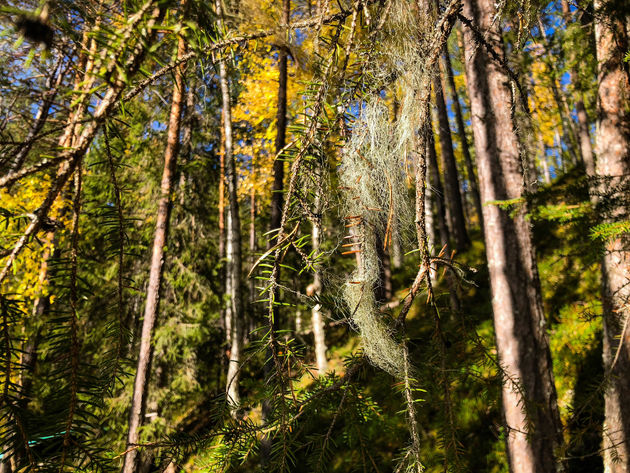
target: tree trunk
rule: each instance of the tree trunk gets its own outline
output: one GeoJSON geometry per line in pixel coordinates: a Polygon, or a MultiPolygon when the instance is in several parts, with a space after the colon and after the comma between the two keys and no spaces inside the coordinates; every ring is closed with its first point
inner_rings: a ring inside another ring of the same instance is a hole
{"type": "MultiPolygon", "coordinates": [[[[592,147],[589,129],[589,121],[584,102],[582,88],[579,82],[579,71],[574,67],[570,72],[570,80],[574,88],[574,99],[577,118],[577,131],[581,155],[583,160],[586,172],[589,177],[595,175],[595,160],[592,147]]],[[[568,0],[562,0],[562,6],[563,16],[567,26],[571,21],[571,15],[568,0]]]]}
{"type": "MultiPolygon", "coordinates": [[[[630,86],[627,65],[622,61],[629,45],[622,12],[615,12],[614,2],[596,0],[595,5],[595,29],[598,64],[598,128],[596,148],[597,157],[596,170],[606,201],[614,205],[608,221],[612,222],[627,219],[628,211],[628,182],[630,174],[630,86]]],[[[605,470],[612,473],[626,473],[630,471],[630,449],[628,442],[630,435],[630,331],[626,328],[630,299],[630,236],[626,233],[608,243],[602,264],[602,287],[604,320],[603,335],[603,360],[605,373],[608,378],[605,394],[604,456],[605,470]]]]}
{"type": "MultiPolygon", "coordinates": [[[[506,440],[509,463],[512,473],[538,473],[562,471],[564,466],[555,460],[556,451],[562,447],[562,434],[545,320],[542,305],[540,286],[530,225],[526,219],[526,208],[511,212],[496,205],[483,205],[485,242],[491,283],[493,312],[498,356],[506,376],[502,391],[504,417],[508,434],[506,440]]],[[[493,61],[483,45],[477,44],[473,31],[464,25],[465,63],[470,96],[472,121],[482,202],[520,198],[525,194],[518,143],[511,115],[512,96],[509,87],[509,79],[500,65],[493,61]]],[[[482,33],[496,53],[503,54],[502,39],[493,4],[490,0],[464,0],[464,13],[482,33]]]]}
{"type": "Polygon", "coordinates": [[[432,190],[435,195],[435,199],[437,211],[437,216],[440,238],[440,242],[442,246],[449,244],[450,236],[449,230],[447,225],[446,210],[444,200],[444,194],[439,173],[433,133],[429,128],[427,139],[428,157],[428,170],[430,175],[432,190]]]}
{"type": "Polygon", "coordinates": [[[391,239],[391,264],[394,269],[399,269],[403,266],[404,252],[401,242],[400,236],[398,232],[393,232],[391,239]]]}
{"type": "MultiPolygon", "coordinates": [[[[326,354],[327,348],[325,340],[325,327],[321,305],[318,303],[313,306],[311,313],[311,317],[314,340],[314,345],[317,369],[320,376],[325,374],[328,366],[327,358],[326,354]]],[[[319,272],[315,267],[312,284],[307,289],[307,295],[312,296],[321,294],[321,280],[319,272]]],[[[317,257],[319,252],[320,238],[320,227],[318,223],[313,222],[312,229],[312,241],[313,257],[317,257]]],[[[319,198],[316,202],[319,203],[319,198]]]]}
{"type": "Polygon", "coordinates": [[[564,95],[562,93],[558,81],[558,72],[555,66],[555,59],[551,54],[551,45],[546,34],[545,27],[539,16],[538,21],[539,29],[544,42],[544,47],[547,54],[547,59],[545,62],[548,68],[550,85],[559,118],[562,131],[562,137],[567,147],[568,151],[573,163],[577,163],[578,157],[582,158],[580,154],[581,149],[578,145],[577,133],[573,123],[570,118],[570,111],[564,95]]]}
{"type": "Polygon", "coordinates": [[[541,158],[540,158],[543,171],[543,177],[546,184],[551,184],[551,177],[547,157],[546,151],[546,147],[542,139],[539,141],[540,145],[541,158]]]}
{"type": "MultiPolygon", "coordinates": [[[[219,177],[218,192],[219,196],[218,201],[218,227],[219,233],[218,250],[219,268],[218,273],[220,281],[221,297],[225,297],[225,285],[226,275],[225,264],[226,248],[225,209],[225,184],[226,180],[225,163],[225,132],[224,117],[222,112],[220,123],[220,134],[219,167],[219,177]]],[[[226,344],[229,348],[230,342],[230,331],[229,322],[226,318],[224,305],[222,304],[220,310],[220,317],[221,323],[225,332],[226,340],[226,344]]]]}
{"type": "MultiPolygon", "coordinates": [[[[284,162],[279,155],[286,142],[287,109],[288,49],[285,45],[278,47],[278,84],[275,145],[276,157],[273,166],[273,179],[271,202],[270,231],[274,232],[273,236],[268,240],[267,248],[273,247],[273,240],[277,235],[281,225],[283,208],[284,172],[284,162]]],[[[271,455],[272,445],[272,438],[266,434],[262,439],[261,452],[263,467],[265,469],[271,455]]],[[[264,377],[268,381],[272,374],[273,366],[271,342],[271,338],[266,351],[266,361],[264,367],[264,377]]],[[[282,0],[282,17],[283,23],[288,25],[290,20],[290,0],[282,0]]],[[[270,399],[265,399],[262,404],[262,414],[263,422],[267,422],[272,410],[270,399]]],[[[272,325],[270,329],[274,331],[279,327],[279,313],[274,305],[272,316],[272,325]]],[[[278,268],[277,279],[280,280],[280,268],[278,268]]],[[[275,300],[278,294],[269,294],[275,300]]]]}
{"type": "MultiPolygon", "coordinates": [[[[236,416],[240,405],[239,382],[244,325],[243,314],[243,305],[241,283],[242,258],[241,251],[241,227],[238,198],[238,183],[235,160],[233,152],[231,106],[230,89],[225,61],[219,60],[219,77],[222,96],[223,118],[225,141],[225,165],[228,202],[226,237],[226,277],[225,288],[227,299],[226,313],[227,337],[229,341],[229,360],[226,383],[226,396],[232,415],[236,416]]],[[[221,14],[220,1],[217,1],[217,11],[221,14]]]]}
{"type": "Polygon", "coordinates": [[[555,130],[554,135],[554,141],[555,147],[557,151],[555,162],[555,177],[557,177],[561,174],[566,174],[566,167],[565,162],[562,151],[562,141],[559,134],[557,130],[555,130]]]}
{"type": "MultiPolygon", "coordinates": [[[[181,123],[182,107],[184,100],[184,74],[183,65],[175,69],[175,83],[173,88],[172,101],[169,119],[166,148],[164,154],[164,164],[152,254],[146,304],[144,314],[136,374],[129,420],[129,427],[127,441],[127,448],[139,442],[139,430],[143,420],[151,360],[151,341],[159,307],[160,288],[161,284],[164,259],[164,251],[167,241],[171,204],[171,197],[176,167],[181,123]]],[[[123,468],[123,473],[134,473],[138,450],[131,450],[125,457],[123,468]]],[[[185,40],[180,36],[178,44],[178,57],[182,57],[186,51],[185,40]]]]}
{"type": "MultiPolygon", "coordinates": [[[[426,185],[425,190],[425,208],[424,206],[425,214],[425,230],[427,243],[430,254],[435,255],[436,238],[435,221],[433,207],[433,200],[434,192],[431,185],[426,185]]],[[[430,273],[431,281],[436,281],[437,271],[431,268],[430,273]]],[[[429,146],[429,139],[425,140],[427,145],[426,148],[425,156],[430,155],[429,146]]],[[[434,155],[435,151],[433,151],[434,155]]]]}
{"type": "Polygon", "coordinates": [[[481,206],[481,202],[478,185],[470,152],[469,145],[466,135],[466,131],[458,93],[455,85],[449,51],[445,44],[443,55],[444,74],[448,88],[450,93],[459,136],[468,176],[468,184],[470,188],[475,208],[480,224],[480,228],[483,229],[483,218],[481,206]]]}
{"type": "Polygon", "coordinates": [[[578,135],[581,153],[587,175],[592,176],[595,172],[595,160],[589,130],[589,121],[584,102],[581,96],[575,103],[578,125],[578,135]]]}
{"type": "Polygon", "coordinates": [[[464,251],[469,247],[470,242],[466,228],[461,196],[456,162],[453,147],[449,121],[442,87],[439,78],[434,81],[434,88],[438,120],[438,134],[440,141],[444,177],[446,205],[449,211],[449,217],[450,229],[455,242],[455,246],[458,251],[464,251]]]}
{"type": "MultiPolygon", "coordinates": [[[[250,221],[249,236],[250,268],[253,268],[256,261],[257,242],[256,235],[256,217],[257,213],[256,202],[256,194],[253,184],[250,193],[250,221]]],[[[249,303],[250,311],[248,332],[250,333],[256,329],[257,319],[256,312],[256,302],[257,298],[256,291],[256,282],[254,278],[250,278],[248,282],[249,286],[249,303]]],[[[254,180],[254,176],[252,176],[252,183],[254,180]]]]}
{"type": "MultiPolygon", "coordinates": [[[[284,160],[278,155],[285,146],[286,142],[287,112],[287,77],[288,49],[284,46],[280,46],[278,53],[278,83],[277,108],[276,121],[277,131],[275,139],[275,143],[276,159],[273,164],[273,181],[271,203],[271,214],[270,229],[275,232],[280,228],[283,204],[284,174],[284,160]]],[[[283,20],[284,24],[289,24],[290,0],[283,0],[283,20]]]]}
{"type": "MultiPolygon", "coordinates": [[[[399,269],[403,266],[404,253],[403,249],[400,235],[398,231],[393,231],[391,237],[391,247],[390,251],[391,259],[391,264],[394,269],[399,269]]],[[[399,103],[396,97],[393,97],[393,113],[392,122],[395,123],[398,121],[399,115],[399,103]]]]}

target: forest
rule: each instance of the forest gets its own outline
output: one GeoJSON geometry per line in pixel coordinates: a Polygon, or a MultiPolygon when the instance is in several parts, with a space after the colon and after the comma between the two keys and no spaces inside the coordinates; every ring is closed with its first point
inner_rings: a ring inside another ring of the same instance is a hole
{"type": "Polygon", "coordinates": [[[630,2],[620,0],[2,0],[0,12],[0,472],[331,472],[630,473],[630,2]]]}

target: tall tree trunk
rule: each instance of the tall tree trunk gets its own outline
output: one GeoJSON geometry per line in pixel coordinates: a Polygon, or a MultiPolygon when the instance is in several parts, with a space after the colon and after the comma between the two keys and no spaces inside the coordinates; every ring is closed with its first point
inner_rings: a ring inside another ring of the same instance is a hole
{"type": "MultiPolygon", "coordinates": [[[[598,64],[598,127],[596,147],[597,158],[596,173],[601,182],[601,190],[607,194],[604,198],[615,205],[609,218],[611,222],[628,218],[628,198],[630,174],[630,87],[628,67],[623,60],[629,46],[623,12],[615,10],[615,2],[608,0],[595,0],[595,29],[598,64]]],[[[607,245],[602,264],[603,322],[603,360],[605,373],[609,377],[605,393],[604,460],[606,472],[625,473],[630,471],[630,372],[630,332],[626,326],[630,312],[630,237],[627,233],[617,237],[607,245]]]]}
{"type": "MultiPolygon", "coordinates": [[[[219,60],[219,78],[222,97],[223,118],[225,141],[225,164],[228,205],[226,232],[226,278],[225,287],[227,299],[226,314],[226,324],[229,328],[227,335],[229,342],[229,360],[226,383],[226,395],[232,414],[237,416],[240,404],[239,380],[244,327],[244,320],[241,281],[242,260],[241,247],[241,227],[238,198],[238,184],[235,159],[233,153],[232,126],[230,89],[225,61],[219,60]]],[[[220,0],[216,4],[218,13],[222,16],[220,0]]]]}
{"type": "MultiPolygon", "coordinates": [[[[218,273],[220,281],[221,297],[225,297],[226,265],[225,259],[226,253],[226,240],[225,217],[226,212],[225,197],[225,185],[226,181],[225,162],[225,131],[224,116],[222,112],[221,116],[220,125],[219,178],[218,192],[219,196],[218,201],[218,226],[219,234],[218,249],[219,269],[218,273]]],[[[225,332],[227,346],[231,345],[230,338],[230,329],[229,322],[226,318],[225,309],[221,304],[220,315],[221,322],[225,332]]]]}
{"type": "Polygon", "coordinates": [[[428,161],[427,165],[431,180],[432,192],[435,196],[435,200],[436,204],[438,225],[440,237],[440,242],[442,246],[449,245],[450,235],[447,223],[446,208],[444,201],[444,194],[438,167],[437,156],[435,148],[434,136],[433,132],[429,128],[427,139],[428,157],[428,161]]]}
{"type": "MultiPolygon", "coordinates": [[[[509,463],[512,473],[538,473],[562,471],[564,466],[556,461],[556,450],[562,447],[562,430],[559,416],[545,319],[542,306],[540,286],[530,225],[526,219],[526,207],[514,213],[494,205],[484,205],[483,209],[486,250],[491,283],[493,312],[498,356],[506,376],[502,391],[504,417],[508,434],[506,440],[509,463]]],[[[483,45],[479,45],[472,30],[464,25],[465,62],[471,105],[471,112],[482,202],[520,198],[525,194],[518,143],[511,115],[512,99],[507,74],[491,57],[483,45]]],[[[503,54],[502,39],[492,0],[464,0],[464,14],[479,29],[497,54],[503,54]]]]}
{"type": "MultiPolygon", "coordinates": [[[[278,84],[275,145],[276,157],[273,166],[273,179],[271,202],[270,231],[275,233],[274,238],[280,229],[283,209],[284,171],[284,162],[279,155],[284,147],[286,142],[287,109],[288,49],[284,44],[278,48],[278,84]]],[[[262,438],[261,453],[263,466],[265,469],[271,455],[272,443],[271,437],[266,435],[262,438]]],[[[273,370],[272,349],[269,344],[266,355],[267,360],[264,366],[264,376],[266,380],[270,379],[273,370]]],[[[288,26],[290,19],[290,0],[282,0],[282,23],[288,26]]],[[[266,423],[271,413],[272,407],[270,400],[266,399],[262,404],[262,420],[266,423]]],[[[271,330],[275,330],[279,327],[278,312],[274,306],[271,330]]],[[[270,248],[274,243],[270,238],[266,247],[270,248]]],[[[278,294],[271,294],[270,297],[276,298],[278,294]]],[[[280,279],[280,268],[276,278],[280,279]]]]}
{"type": "Polygon", "coordinates": [[[540,143],[541,163],[543,170],[543,177],[546,184],[551,184],[551,176],[548,163],[546,151],[546,147],[542,139],[538,142],[540,143]]]}
{"type": "MultiPolygon", "coordinates": [[[[434,193],[432,185],[428,184],[425,188],[425,208],[424,206],[425,214],[425,230],[427,243],[430,254],[435,254],[436,239],[436,235],[433,200],[434,202],[434,193]]],[[[426,147],[425,156],[429,156],[431,152],[428,147],[435,147],[428,137],[425,141],[426,147]]],[[[437,275],[437,271],[434,269],[430,269],[430,275],[431,281],[436,281],[437,275]]],[[[430,129],[427,134],[432,133],[430,129]]],[[[433,150],[433,154],[435,154],[435,150],[433,150]]]]}
{"type": "MultiPolygon", "coordinates": [[[[167,241],[171,204],[171,198],[176,168],[184,93],[184,69],[181,65],[175,69],[175,83],[173,87],[171,110],[170,111],[166,146],[164,154],[164,165],[161,183],[161,188],[153,246],[146,303],[142,328],[139,353],[130,414],[127,441],[128,447],[139,442],[139,429],[142,424],[144,414],[152,353],[151,343],[153,331],[159,308],[159,301],[164,259],[164,251],[167,241]]],[[[125,457],[123,468],[123,473],[134,473],[137,455],[137,450],[131,450],[125,457]]],[[[180,59],[186,52],[186,44],[184,38],[179,37],[177,55],[180,59]]]]}
{"type": "MultiPolygon", "coordinates": [[[[574,100],[577,118],[577,131],[581,155],[583,160],[587,175],[592,176],[595,174],[595,159],[592,147],[589,129],[589,122],[584,101],[582,89],[579,78],[579,72],[575,66],[570,72],[570,80],[573,85],[574,91],[574,100]]],[[[571,21],[571,14],[568,0],[562,0],[562,10],[565,23],[568,27],[571,21]]]]}
{"type": "Polygon", "coordinates": [[[563,156],[562,149],[562,141],[559,134],[557,128],[554,133],[554,141],[555,147],[557,151],[555,162],[555,176],[557,177],[561,174],[566,174],[566,164],[563,156]]]}
{"type": "Polygon", "coordinates": [[[402,267],[404,254],[400,236],[398,232],[393,232],[391,239],[391,248],[390,250],[392,267],[395,269],[399,269],[402,267]]]}
{"type": "Polygon", "coordinates": [[[468,176],[468,184],[470,188],[475,208],[480,224],[480,228],[483,229],[483,218],[478,183],[473,164],[468,141],[459,98],[455,84],[451,62],[448,47],[444,45],[443,59],[444,73],[451,98],[459,136],[468,176]]]}
{"type": "MultiPolygon", "coordinates": [[[[391,259],[391,264],[394,269],[399,269],[403,266],[404,253],[403,249],[400,235],[398,231],[393,231],[391,237],[391,247],[390,251],[391,259]]],[[[396,123],[399,117],[399,111],[400,107],[397,99],[394,95],[393,100],[393,113],[392,122],[396,123]]]]}
{"type": "Polygon", "coordinates": [[[218,250],[219,254],[219,259],[222,260],[225,258],[225,181],[225,130],[224,117],[222,113],[221,118],[221,139],[219,155],[220,163],[219,161],[220,175],[218,190],[219,197],[218,202],[218,208],[219,214],[218,218],[219,236],[218,250]]]}
{"type": "Polygon", "coordinates": [[[441,83],[438,77],[434,82],[434,88],[438,120],[438,134],[440,141],[444,177],[446,204],[449,211],[449,217],[450,229],[455,242],[455,246],[458,251],[464,251],[469,247],[470,242],[466,228],[456,163],[446,105],[441,83]]]}
{"type": "MultiPolygon", "coordinates": [[[[284,160],[278,155],[285,146],[286,142],[287,112],[287,78],[288,50],[286,46],[280,46],[278,53],[278,84],[277,107],[276,121],[277,131],[275,139],[275,143],[276,159],[273,164],[273,181],[271,203],[271,215],[270,228],[273,232],[278,230],[281,222],[283,203],[284,175],[284,160]]],[[[283,0],[283,24],[289,24],[290,8],[290,0],[283,0]]]]}
{"type": "Polygon", "coordinates": [[[548,38],[542,19],[538,17],[538,24],[540,33],[544,42],[544,48],[546,52],[546,59],[545,63],[548,69],[550,83],[549,82],[559,118],[562,131],[562,138],[567,147],[569,154],[573,163],[577,163],[578,157],[582,159],[580,152],[582,148],[579,147],[577,133],[575,129],[574,124],[570,118],[570,111],[565,97],[562,93],[558,81],[558,72],[555,66],[555,59],[552,55],[551,49],[552,45],[548,38]]]}
{"type": "MultiPolygon", "coordinates": [[[[314,341],[314,346],[317,370],[319,375],[324,375],[327,369],[328,365],[326,353],[327,349],[325,338],[325,325],[323,320],[322,307],[318,302],[311,310],[311,318],[314,341]]],[[[320,222],[314,221],[312,225],[312,243],[313,257],[317,257],[319,252],[320,240],[320,222]]],[[[307,287],[307,295],[312,296],[318,296],[321,291],[321,278],[317,266],[314,272],[312,284],[307,287]]],[[[316,199],[316,205],[319,207],[319,195],[316,199]]],[[[319,214],[319,209],[315,210],[319,214]]]]}
{"type": "MultiPolygon", "coordinates": [[[[250,268],[253,268],[256,260],[257,243],[256,234],[256,224],[257,208],[255,187],[252,185],[250,193],[250,219],[249,236],[250,268]]],[[[248,282],[249,286],[249,306],[250,308],[248,332],[250,333],[256,329],[257,320],[256,313],[256,283],[254,278],[250,278],[248,282]]],[[[252,179],[253,182],[255,176],[253,174],[252,179]]]]}
{"type": "Polygon", "coordinates": [[[578,126],[578,135],[580,148],[582,157],[587,175],[592,176],[595,172],[595,157],[593,152],[589,129],[589,121],[583,98],[581,96],[575,103],[578,126]]]}

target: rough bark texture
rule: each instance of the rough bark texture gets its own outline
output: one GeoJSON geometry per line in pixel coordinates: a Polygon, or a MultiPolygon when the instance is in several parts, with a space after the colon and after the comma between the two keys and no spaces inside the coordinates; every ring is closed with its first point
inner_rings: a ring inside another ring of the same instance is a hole
{"type": "MultiPolygon", "coordinates": [[[[628,218],[628,181],[630,177],[630,85],[627,64],[622,61],[628,46],[628,35],[622,14],[613,10],[613,2],[595,1],[595,8],[597,13],[595,29],[598,64],[598,129],[596,149],[597,158],[596,171],[608,204],[613,203],[612,212],[607,216],[612,222],[628,218]]],[[[612,473],[625,473],[630,471],[630,449],[628,445],[630,430],[630,333],[626,327],[630,304],[630,235],[624,234],[609,242],[602,262],[602,284],[604,320],[603,363],[608,382],[605,393],[604,457],[605,471],[612,473]]]]}
{"type": "MultiPolygon", "coordinates": [[[[143,420],[151,359],[151,341],[154,327],[158,312],[161,282],[164,259],[164,250],[167,240],[173,184],[176,168],[184,93],[183,65],[175,69],[175,83],[173,87],[172,101],[169,119],[166,148],[164,154],[164,165],[152,254],[146,304],[144,314],[136,374],[134,386],[127,441],[127,447],[139,442],[139,430],[143,420]]],[[[125,457],[123,468],[123,473],[134,473],[138,450],[131,450],[125,457]]],[[[180,36],[178,48],[178,57],[184,56],[186,50],[185,41],[180,36]]]]}
{"type": "Polygon", "coordinates": [[[443,55],[444,73],[451,98],[459,136],[468,176],[468,182],[481,228],[483,229],[483,219],[480,196],[477,179],[474,168],[468,141],[459,98],[455,84],[451,62],[449,52],[445,44],[443,55]]]}
{"type": "Polygon", "coordinates": [[[434,88],[438,122],[438,134],[440,142],[444,177],[445,197],[446,203],[448,210],[450,228],[455,244],[457,250],[462,251],[468,248],[470,242],[466,228],[461,196],[460,187],[450,128],[442,86],[440,80],[436,79],[434,82],[434,88]]]}
{"type": "MultiPolygon", "coordinates": [[[[545,320],[541,303],[540,285],[529,223],[525,218],[525,209],[516,210],[514,217],[496,205],[485,205],[483,209],[486,250],[491,283],[493,312],[498,355],[506,376],[502,391],[503,411],[508,433],[506,441],[510,466],[513,473],[538,473],[562,471],[562,464],[557,464],[554,451],[562,446],[562,437],[545,320]]],[[[502,68],[491,59],[483,46],[477,45],[471,29],[464,27],[465,62],[471,103],[472,120],[482,202],[520,198],[524,191],[523,179],[517,139],[511,117],[511,95],[508,78],[502,68]]],[[[492,0],[465,0],[463,13],[484,33],[487,40],[499,55],[503,53],[502,40],[492,0]]]]}

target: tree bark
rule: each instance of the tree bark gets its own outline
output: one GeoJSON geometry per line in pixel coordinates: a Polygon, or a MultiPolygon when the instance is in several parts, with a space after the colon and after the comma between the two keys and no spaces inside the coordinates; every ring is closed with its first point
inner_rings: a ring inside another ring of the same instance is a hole
{"type": "MultiPolygon", "coordinates": [[[[273,179],[271,203],[271,214],[270,229],[275,232],[279,229],[281,221],[283,204],[284,174],[284,160],[278,155],[285,146],[286,142],[287,112],[287,80],[288,48],[280,45],[278,53],[278,86],[277,105],[276,124],[277,130],[275,140],[275,144],[276,158],[273,164],[273,179]]],[[[284,24],[288,24],[290,15],[290,0],[283,0],[283,20],[284,24]]]]}
{"type": "MultiPolygon", "coordinates": [[[[256,196],[255,188],[253,184],[250,193],[250,216],[249,239],[249,246],[250,258],[249,263],[251,269],[253,267],[256,261],[257,242],[256,233],[256,215],[257,217],[256,196]]],[[[250,278],[248,282],[249,286],[249,308],[250,308],[248,332],[255,330],[257,321],[256,310],[256,301],[257,297],[256,292],[256,282],[254,278],[250,278]]],[[[252,163],[254,170],[256,165],[252,163]]],[[[254,180],[254,176],[252,176],[252,183],[254,180]]]]}
{"type": "MultiPolygon", "coordinates": [[[[166,148],[164,154],[164,166],[161,183],[161,188],[153,246],[146,303],[143,322],[139,353],[130,414],[127,441],[127,448],[138,443],[139,435],[139,429],[142,424],[145,407],[152,352],[151,341],[159,307],[159,301],[164,259],[164,251],[167,241],[171,204],[171,198],[176,168],[184,93],[184,70],[182,65],[175,69],[175,83],[173,88],[172,101],[169,119],[166,148]]],[[[125,457],[123,468],[123,473],[134,473],[138,450],[131,450],[125,457]]],[[[185,39],[179,37],[177,57],[182,57],[186,52],[185,39]]]]}
{"type": "Polygon", "coordinates": [[[434,89],[438,120],[438,134],[440,142],[444,177],[446,203],[448,210],[450,229],[455,242],[455,246],[458,251],[464,251],[469,247],[470,242],[466,228],[456,163],[447,111],[441,83],[438,77],[434,82],[434,89]]]}
{"type": "Polygon", "coordinates": [[[543,170],[543,178],[546,184],[551,184],[551,176],[548,163],[546,151],[546,147],[541,137],[540,142],[541,163],[543,170]]]}
{"type": "MultiPolygon", "coordinates": [[[[275,145],[276,157],[273,166],[273,183],[272,187],[271,206],[270,231],[274,233],[267,243],[267,249],[271,248],[281,225],[283,208],[284,172],[284,160],[279,156],[286,143],[287,108],[288,48],[283,45],[278,48],[278,84],[275,145]]],[[[272,438],[266,434],[262,439],[261,452],[263,466],[265,469],[271,455],[272,445],[272,438]]],[[[266,361],[264,367],[264,376],[267,381],[271,378],[273,367],[271,337],[266,352],[266,361]]],[[[282,23],[288,25],[290,20],[290,0],[282,0],[282,23]]],[[[272,411],[272,406],[269,400],[265,399],[262,404],[262,414],[263,422],[267,423],[272,411]]],[[[270,330],[275,331],[279,328],[279,313],[274,305],[273,310],[270,330]]],[[[280,280],[280,268],[278,268],[277,279],[280,280]]],[[[278,294],[269,294],[275,300],[278,294]]]]}
{"type": "MultiPolygon", "coordinates": [[[[314,346],[318,375],[323,376],[327,369],[328,365],[326,353],[327,349],[325,338],[325,327],[321,305],[318,303],[313,306],[311,313],[311,318],[314,341],[314,346]]],[[[312,296],[321,294],[321,279],[319,271],[315,268],[312,284],[307,288],[307,295],[312,296]]],[[[312,241],[313,257],[317,256],[319,252],[320,238],[320,227],[319,223],[313,222],[312,227],[312,241]]],[[[319,198],[317,198],[317,204],[319,204],[319,198]]]]}
{"type": "MultiPolygon", "coordinates": [[[[435,254],[436,238],[435,222],[433,206],[434,192],[431,184],[425,186],[425,202],[424,206],[425,216],[424,218],[425,222],[425,231],[428,249],[431,254],[435,254]]],[[[429,139],[425,139],[426,145],[425,157],[431,153],[429,146],[434,147],[432,143],[429,145],[429,139]]],[[[430,275],[431,281],[436,281],[437,271],[433,269],[430,269],[430,275]]],[[[435,150],[433,150],[433,154],[435,154],[435,150]]],[[[428,133],[431,133],[430,129],[428,133]]]]}
{"type": "Polygon", "coordinates": [[[434,135],[431,129],[429,129],[427,138],[428,158],[428,169],[430,176],[432,189],[432,193],[435,195],[435,199],[437,211],[438,229],[439,227],[440,241],[442,246],[449,244],[450,234],[447,224],[446,211],[444,200],[444,194],[438,167],[437,156],[435,149],[434,135]]]}
{"type": "MultiPolygon", "coordinates": [[[[491,283],[493,312],[498,356],[505,373],[505,381],[502,389],[503,411],[507,432],[506,442],[510,468],[513,473],[538,473],[563,471],[563,464],[556,461],[556,451],[562,447],[562,429],[559,416],[545,319],[542,306],[540,284],[530,226],[526,218],[526,208],[522,207],[515,212],[501,209],[498,205],[484,205],[483,209],[486,250],[491,283]]],[[[518,142],[511,115],[512,100],[508,78],[503,68],[492,60],[484,46],[477,43],[473,31],[464,25],[465,62],[471,105],[471,112],[482,202],[522,198],[525,193],[518,142]]],[[[482,33],[497,54],[503,55],[502,39],[492,0],[464,0],[464,13],[482,33]]]]}
{"type": "MultiPolygon", "coordinates": [[[[393,231],[391,238],[391,247],[390,251],[391,259],[391,264],[394,269],[399,269],[403,266],[404,253],[401,240],[401,237],[398,231],[393,231]]],[[[396,97],[394,95],[393,100],[393,113],[392,122],[395,123],[398,121],[399,115],[399,103],[396,97]]]]}
{"type": "MultiPolygon", "coordinates": [[[[630,43],[622,12],[616,12],[613,1],[595,0],[595,31],[598,62],[598,129],[596,147],[597,158],[596,173],[601,182],[600,189],[609,206],[612,202],[613,208],[606,221],[611,222],[628,219],[628,181],[630,177],[630,85],[627,65],[623,60],[630,43]]],[[[624,234],[609,242],[602,262],[603,328],[603,355],[604,371],[608,379],[605,394],[604,457],[605,471],[613,473],[626,473],[630,471],[630,402],[630,333],[626,327],[630,310],[630,235],[624,234]]]]}
{"type": "MultiPolygon", "coordinates": [[[[538,18],[538,24],[540,33],[544,42],[543,46],[546,52],[546,59],[545,63],[548,67],[549,79],[549,85],[551,89],[559,118],[562,131],[562,138],[567,147],[568,151],[573,163],[577,163],[578,157],[582,159],[576,130],[574,124],[570,118],[570,111],[565,97],[561,91],[558,81],[558,72],[555,66],[555,59],[552,54],[551,50],[552,46],[545,31],[545,27],[541,18],[538,18]]],[[[563,150],[559,141],[559,151],[563,150]]]]}
{"type": "MultiPolygon", "coordinates": [[[[579,71],[574,67],[570,72],[570,80],[574,87],[574,99],[577,118],[577,131],[581,155],[583,160],[586,172],[589,177],[595,175],[595,159],[592,147],[589,129],[589,122],[583,97],[583,93],[579,81],[579,71]]],[[[569,25],[571,21],[571,15],[568,0],[562,0],[562,10],[565,24],[569,25]]]]}
{"type": "MultiPolygon", "coordinates": [[[[226,180],[225,163],[225,132],[224,117],[221,113],[219,161],[219,178],[218,191],[219,195],[218,202],[218,227],[219,233],[218,250],[219,268],[218,273],[220,281],[221,297],[224,298],[225,294],[225,285],[226,275],[225,261],[226,251],[225,206],[225,184],[226,180]]],[[[221,323],[225,331],[226,339],[226,344],[229,348],[230,342],[230,331],[229,322],[226,318],[224,305],[221,305],[220,314],[221,323]]]]}
{"type": "Polygon", "coordinates": [[[480,223],[480,228],[483,229],[483,218],[477,178],[475,173],[470,151],[468,140],[466,136],[466,131],[458,93],[455,85],[452,67],[449,53],[447,45],[444,45],[443,60],[444,73],[447,85],[450,93],[459,136],[468,176],[468,183],[472,194],[476,212],[480,223]]]}
{"type": "MultiPolygon", "coordinates": [[[[226,232],[226,278],[225,287],[227,299],[226,314],[226,324],[229,328],[227,335],[229,342],[229,360],[226,383],[226,394],[228,403],[233,416],[237,416],[240,404],[239,381],[244,325],[243,304],[241,282],[242,259],[241,248],[241,224],[239,212],[238,191],[238,183],[235,159],[233,153],[232,124],[230,89],[225,61],[219,60],[219,78],[222,97],[224,131],[225,139],[225,164],[228,205],[226,232]]],[[[217,1],[217,10],[221,16],[221,3],[217,1]]]]}

